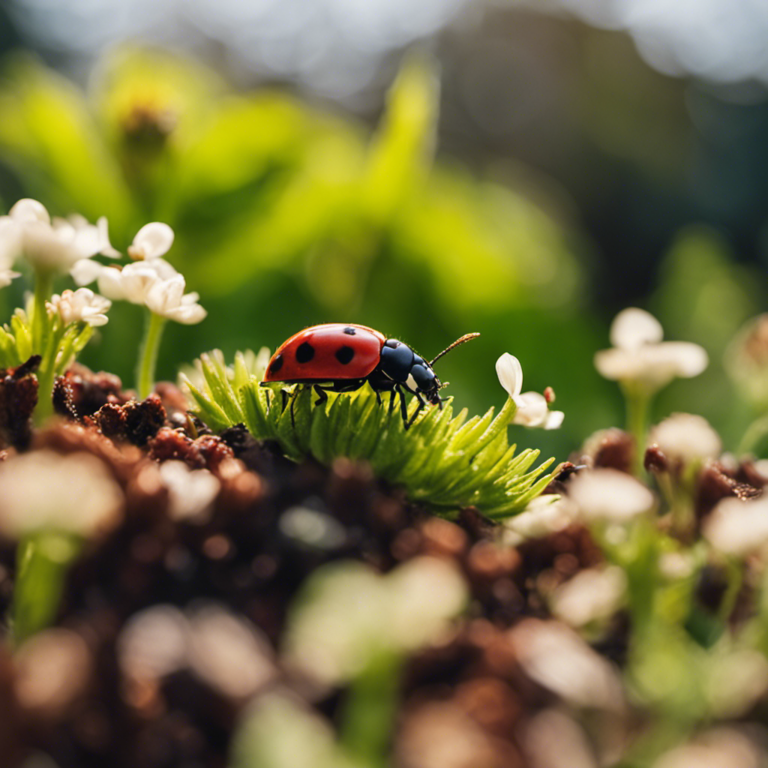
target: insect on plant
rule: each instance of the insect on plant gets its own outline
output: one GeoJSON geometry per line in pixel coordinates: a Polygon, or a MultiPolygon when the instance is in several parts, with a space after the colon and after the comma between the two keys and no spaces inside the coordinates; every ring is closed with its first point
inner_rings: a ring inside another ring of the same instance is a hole
{"type": "Polygon", "coordinates": [[[279,347],[268,364],[262,386],[277,382],[311,386],[318,395],[317,406],[327,401],[327,392],[347,393],[358,390],[368,381],[381,405],[381,392],[390,392],[390,413],[394,407],[395,399],[399,395],[401,412],[405,428],[409,428],[426,403],[442,407],[443,398],[438,395],[443,386],[432,367],[437,360],[457,346],[477,337],[480,333],[470,333],[461,337],[428,362],[401,341],[387,338],[377,330],[361,325],[332,323],[309,327],[292,336],[279,347]],[[405,392],[412,393],[420,405],[408,420],[405,392]]]}

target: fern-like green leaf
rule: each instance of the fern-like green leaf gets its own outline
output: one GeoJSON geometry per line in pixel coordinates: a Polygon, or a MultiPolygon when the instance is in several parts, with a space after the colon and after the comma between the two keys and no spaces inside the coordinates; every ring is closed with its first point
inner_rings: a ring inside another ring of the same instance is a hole
{"type": "MultiPolygon", "coordinates": [[[[367,460],[378,477],[405,487],[413,501],[425,504],[437,513],[449,516],[464,506],[477,506],[486,517],[502,518],[518,513],[548,485],[552,475],[545,473],[553,458],[534,467],[540,452],[529,449],[516,453],[516,446],[507,444],[507,428],[516,410],[510,398],[496,415],[492,408],[486,414],[468,419],[466,408],[455,415],[450,398],[443,409],[424,408],[408,431],[404,427],[399,408],[390,409],[387,397],[380,405],[374,391],[367,386],[353,393],[328,394],[328,402],[318,405],[311,389],[297,385],[260,386],[268,359],[264,350],[258,355],[237,353],[233,367],[227,367],[220,351],[204,354],[196,364],[197,376],[182,377],[196,414],[215,431],[243,422],[256,439],[277,441],[287,457],[298,462],[309,455],[326,465],[341,456],[367,460]]],[[[414,414],[419,404],[414,399],[408,406],[409,417],[414,414]]]]}

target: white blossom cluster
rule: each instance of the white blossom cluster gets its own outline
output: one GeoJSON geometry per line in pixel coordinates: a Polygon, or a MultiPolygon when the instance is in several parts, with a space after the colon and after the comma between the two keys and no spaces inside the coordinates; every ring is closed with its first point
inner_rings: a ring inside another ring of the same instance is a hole
{"type": "Polygon", "coordinates": [[[118,258],[122,255],[110,245],[106,218],[101,217],[95,226],[77,214],[66,219],[51,217],[45,206],[36,200],[22,199],[13,206],[7,216],[0,217],[0,287],[5,287],[20,274],[12,269],[16,259],[23,258],[39,274],[51,275],[69,273],[80,287],[97,281],[102,297],[87,288],[54,296],[50,303],[54,311],[58,312],[64,324],[80,321],[96,326],[106,324],[106,313],[112,300],[122,300],[145,306],[156,315],[184,324],[195,324],[205,319],[206,311],[198,302],[198,293],[185,293],[186,284],[183,275],[161,257],[167,253],[174,241],[174,231],[166,224],[154,222],[141,227],[127,253],[134,261],[124,267],[103,265],[92,258],[97,255],[118,258]]]}
{"type": "Polygon", "coordinates": [[[158,222],[153,222],[141,228],[128,249],[128,255],[135,260],[121,269],[113,266],[104,266],[86,259],[77,262],[72,269],[72,275],[77,285],[85,285],[97,280],[101,293],[109,299],[126,301],[145,306],[155,314],[183,324],[196,324],[203,320],[207,313],[198,302],[200,296],[196,293],[184,293],[186,285],[184,277],[162,258],[169,250],[174,240],[174,232],[168,225],[158,222]]]}

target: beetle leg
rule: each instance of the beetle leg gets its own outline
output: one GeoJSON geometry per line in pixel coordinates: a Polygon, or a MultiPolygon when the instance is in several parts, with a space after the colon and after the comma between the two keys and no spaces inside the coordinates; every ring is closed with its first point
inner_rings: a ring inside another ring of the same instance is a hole
{"type": "Polygon", "coordinates": [[[426,404],[422,396],[417,390],[413,392],[418,402],[418,406],[410,420],[406,426],[406,429],[410,427],[414,422],[416,418],[426,404]]]}
{"type": "Polygon", "coordinates": [[[391,418],[394,408],[395,400],[396,400],[397,392],[395,388],[391,389],[389,405],[388,414],[391,418]]]}
{"type": "Polygon", "coordinates": [[[400,384],[396,388],[400,398],[401,414],[404,425],[404,429],[407,430],[410,425],[408,422],[407,406],[404,389],[400,384]]]}
{"type": "Polygon", "coordinates": [[[378,406],[381,406],[382,402],[382,401],[379,389],[374,389],[374,390],[376,397],[378,406]]]}
{"type": "Polygon", "coordinates": [[[358,380],[349,380],[337,381],[325,386],[318,384],[313,385],[313,388],[318,395],[318,399],[315,404],[316,406],[321,405],[327,401],[327,392],[348,393],[356,391],[362,387],[365,383],[365,379],[358,380]]]}
{"type": "Polygon", "coordinates": [[[287,390],[283,388],[282,390],[281,388],[282,406],[282,410],[284,411],[288,402],[288,394],[287,390]]]}
{"type": "Polygon", "coordinates": [[[327,391],[321,385],[317,384],[313,386],[313,388],[318,397],[315,403],[315,407],[319,406],[323,404],[328,400],[327,391]]]}

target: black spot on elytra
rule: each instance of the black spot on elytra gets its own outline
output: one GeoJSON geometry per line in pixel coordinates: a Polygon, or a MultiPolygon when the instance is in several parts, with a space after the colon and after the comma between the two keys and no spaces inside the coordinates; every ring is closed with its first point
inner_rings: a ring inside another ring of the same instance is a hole
{"type": "Polygon", "coordinates": [[[349,346],[345,345],[336,351],[335,355],[337,360],[343,365],[349,364],[355,356],[355,352],[353,348],[349,346]]]}
{"type": "Polygon", "coordinates": [[[298,363],[305,364],[309,362],[313,359],[315,352],[314,347],[308,342],[304,342],[296,349],[296,359],[298,363]]]}
{"type": "Polygon", "coordinates": [[[282,367],[284,362],[284,358],[281,354],[277,354],[273,359],[269,369],[271,374],[277,373],[282,367]]]}
{"type": "Polygon", "coordinates": [[[351,327],[345,327],[343,331],[344,334],[351,335],[356,335],[357,332],[355,328],[351,327]]]}

